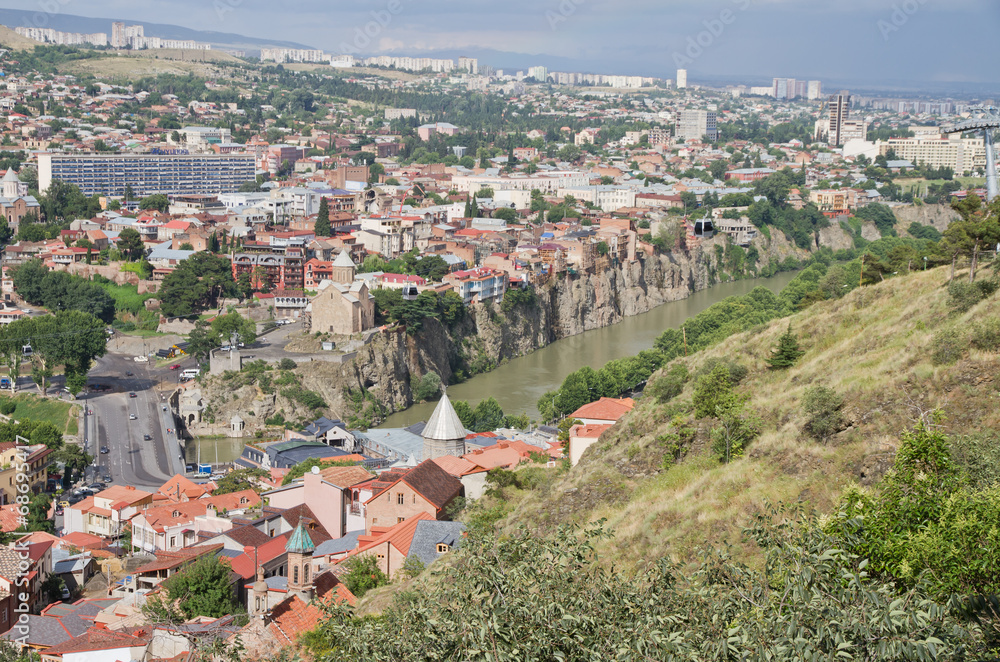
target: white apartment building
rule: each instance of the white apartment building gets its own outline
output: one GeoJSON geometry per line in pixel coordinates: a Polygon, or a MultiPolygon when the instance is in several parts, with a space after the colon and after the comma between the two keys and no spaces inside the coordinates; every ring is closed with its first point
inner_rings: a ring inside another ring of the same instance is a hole
{"type": "Polygon", "coordinates": [[[688,83],[688,79],[687,75],[688,73],[686,69],[678,69],[676,75],[676,89],[683,89],[687,88],[688,83]]]}
{"type": "Polygon", "coordinates": [[[408,108],[385,108],[385,119],[389,121],[398,119],[411,118],[417,118],[417,113],[416,109],[408,108]]]}
{"type": "Polygon", "coordinates": [[[510,176],[492,175],[455,175],[452,180],[453,187],[461,193],[475,193],[484,188],[490,188],[495,191],[506,190],[518,190],[531,191],[537,189],[544,194],[554,194],[561,188],[567,188],[588,186],[590,182],[590,175],[584,172],[572,171],[550,171],[533,175],[514,174],[510,176]]]}
{"type": "Polygon", "coordinates": [[[636,202],[636,190],[612,186],[582,186],[584,187],[564,188],[559,189],[557,193],[558,198],[570,195],[579,200],[591,203],[606,212],[613,212],[625,207],[634,207],[636,202]]]}
{"type": "Polygon", "coordinates": [[[291,62],[318,63],[324,63],[330,61],[331,56],[322,50],[314,49],[272,48],[262,48],[260,58],[261,62],[293,63],[291,62]]]}
{"type": "Polygon", "coordinates": [[[952,169],[956,174],[985,169],[986,160],[985,146],[982,138],[961,138],[959,133],[948,137],[938,135],[922,137],[904,138],[893,138],[879,144],[879,153],[885,155],[891,148],[899,159],[906,160],[916,165],[925,165],[936,168],[944,167],[952,169]]]}
{"type": "Polygon", "coordinates": [[[683,110],[678,113],[678,118],[676,126],[676,135],[678,139],[686,141],[690,139],[705,140],[712,142],[718,140],[717,113],[713,111],[701,110],[683,110]]]}

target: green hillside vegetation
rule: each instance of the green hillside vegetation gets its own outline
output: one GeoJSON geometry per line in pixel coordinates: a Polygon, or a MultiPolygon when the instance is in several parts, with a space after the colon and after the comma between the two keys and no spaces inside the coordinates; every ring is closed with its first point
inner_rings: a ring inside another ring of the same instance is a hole
{"type": "Polygon", "coordinates": [[[78,420],[79,408],[71,403],[49,398],[40,398],[34,395],[24,394],[12,398],[5,395],[0,397],[0,412],[7,414],[13,420],[31,420],[51,424],[66,435],[75,436],[78,432],[78,420]]]}
{"type": "Polygon", "coordinates": [[[972,286],[962,270],[950,285],[948,266],[883,281],[732,336],[702,351],[676,358],[651,377],[651,390],[663,379],[681,386],[646,396],[570,469],[548,469],[529,463],[514,471],[491,471],[488,494],[461,514],[471,530],[464,548],[406,585],[371,591],[356,612],[338,610],[305,641],[318,659],[630,659],[798,659],[953,660],[994,656],[1000,642],[996,604],[977,597],[1000,593],[1000,488],[995,470],[1000,461],[1000,298],[995,294],[996,270],[972,286]],[[803,354],[778,371],[767,364],[790,330],[803,354]],[[742,450],[717,444],[731,429],[747,432],[742,450]]]}

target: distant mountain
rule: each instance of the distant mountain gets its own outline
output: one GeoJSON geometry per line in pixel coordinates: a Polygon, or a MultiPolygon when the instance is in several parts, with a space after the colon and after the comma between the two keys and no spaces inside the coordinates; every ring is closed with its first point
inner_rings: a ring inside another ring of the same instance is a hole
{"type": "MultiPolygon", "coordinates": [[[[239,49],[254,54],[264,47],[314,48],[294,42],[256,38],[232,33],[189,29],[181,26],[133,20],[123,17],[113,18],[94,18],[62,13],[46,14],[46,27],[61,31],[89,33],[104,32],[110,35],[112,21],[122,21],[130,25],[142,24],[146,36],[174,39],[193,40],[210,44],[215,48],[239,49]]],[[[0,8],[0,23],[8,26],[13,29],[19,26],[35,26],[38,12],[18,9],[0,8]]]]}

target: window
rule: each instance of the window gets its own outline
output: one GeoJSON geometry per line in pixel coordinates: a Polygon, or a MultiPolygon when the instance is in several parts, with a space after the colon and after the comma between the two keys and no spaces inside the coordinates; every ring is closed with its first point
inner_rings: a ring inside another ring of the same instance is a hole
{"type": "Polygon", "coordinates": [[[293,570],[293,578],[292,583],[296,585],[299,581],[299,567],[294,565],[293,570]]]}
{"type": "Polygon", "coordinates": [[[309,583],[309,574],[310,566],[307,562],[307,564],[303,566],[303,579],[305,583],[309,583]]]}
{"type": "Polygon", "coordinates": [[[416,504],[416,494],[413,494],[412,499],[412,503],[415,504],[416,504]]]}
{"type": "Polygon", "coordinates": [[[171,536],[170,541],[170,546],[172,547],[176,546],[176,536],[171,536]]]}
{"type": "Polygon", "coordinates": [[[450,546],[445,543],[438,543],[436,547],[436,551],[441,554],[446,553],[450,551],[450,546]]]}
{"type": "Polygon", "coordinates": [[[399,505],[403,505],[404,503],[404,494],[402,493],[397,493],[397,504],[399,505]]]}
{"type": "Polygon", "coordinates": [[[381,553],[377,553],[379,554],[376,554],[377,562],[378,560],[379,564],[383,563],[385,560],[385,554],[381,553]]]}
{"type": "Polygon", "coordinates": [[[401,517],[397,517],[397,524],[400,523],[401,523],[406,519],[402,517],[401,517]]]}
{"type": "Polygon", "coordinates": [[[373,527],[376,523],[377,525],[377,518],[373,518],[372,521],[372,522],[373,527]]]}

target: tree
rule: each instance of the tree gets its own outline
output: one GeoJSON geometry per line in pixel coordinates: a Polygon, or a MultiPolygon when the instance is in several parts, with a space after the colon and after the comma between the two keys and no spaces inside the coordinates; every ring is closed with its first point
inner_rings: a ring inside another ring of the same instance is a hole
{"type": "Polygon", "coordinates": [[[324,196],[321,200],[315,224],[314,231],[317,237],[328,237],[332,235],[332,228],[329,216],[329,209],[327,200],[324,196]]]}
{"type": "Polygon", "coordinates": [[[238,336],[238,341],[247,344],[255,342],[257,338],[256,324],[251,320],[234,312],[216,317],[211,323],[210,328],[214,338],[220,345],[224,341],[228,341],[234,333],[238,336]]]}
{"type": "Polygon", "coordinates": [[[509,222],[513,222],[519,220],[519,215],[515,210],[508,207],[500,207],[494,211],[493,218],[503,220],[509,222]]]}
{"type": "Polygon", "coordinates": [[[26,531],[33,531],[50,533],[54,533],[55,529],[54,524],[49,518],[49,512],[51,508],[51,498],[46,493],[41,493],[30,497],[28,504],[28,514],[23,529],[26,531]]]}
{"type": "Polygon", "coordinates": [[[790,322],[786,332],[779,337],[777,345],[772,349],[770,357],[766,360],[769,365],[770,369],[784,369],[793,366],[806,352],[800,349],[797,337],[793,334],[790,322]]]}
{"type": "Polygon", "coordinates": [[[347,572],[340,577],[345,586],[359,599],[369,591],[389,583],[389,577],[379,568],[377,559],[372,553],[346,562],[347,572]]]}
{"type": "Polygon", "coordinates": [[[231,471],[216,483],[217,487],[211,494],[218,496],[251,489],[259,493],[263,490],[260,479],[268,476],[268,472],[259,468],[250,468],[231,471]]]}
{"type": "Polygon", "coordinates": [[[234,295],[236,291],[236,284],[232,275],[231,262],[225,257],[202,252],[193,255],[181,262],[165,279],[159,294],[163,314],[168,317],[180,317],[202,312],[208,308],[216,306],[220,297],[234,295]]]}
{"type": "Polygon", "coordinates": [[[243,605],[236,599],[231,586],[229,565],[213,554],[205,554],[166,580],[162,585],[166,590],[167,595],[159,600],[151,600],[148,613],[152,616],[154,621],[171,620],[186,620],[200,616],[216,618],[244,611],[243,605]]]}
{"type": "Polygon", "coordinates": [[[468,402],[463,400],[453,402],[453,407],[456,413],[463,425],[466,429],[474,429],[476,418],[475,412],[468,402]]]}
{"type": "Polygon", "coordinates": [[[163,194],[156,194],[145,197],[141,200],[138,207],[142,210],[155,210],[161,212],[166,212],[170,203],[168,197],[163,194]]]}
{"type": "Polygon", "coordinates": [[[92,456],[84,452],[80,446],[69,444],[64,444],[53,455],[54,460],[63,464],[66,472],[76,472],[82,474],[93,460],[92,456]]]}
{"type": "Polygon", "coordinates": [[[119,235],[117,243],[117,248],[125,259],[130,262],[139,260],[145,256],[145,248],[140,235],[134,228],[124,228],[119,235]]]}
{"type": "Polygon", "coordinates": [[[505,418],[504,412],[495,398],[491,397],[479,402],[474,411],[475,419],[474,427],[472,428],[474,432],[487,432],[495,430],[503,426],[505,418]]]}

